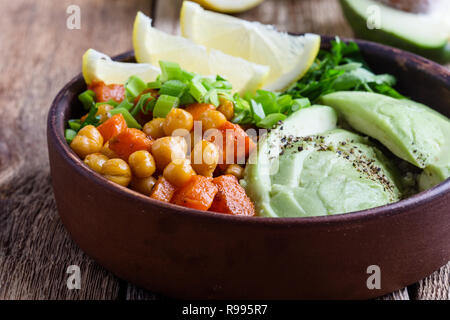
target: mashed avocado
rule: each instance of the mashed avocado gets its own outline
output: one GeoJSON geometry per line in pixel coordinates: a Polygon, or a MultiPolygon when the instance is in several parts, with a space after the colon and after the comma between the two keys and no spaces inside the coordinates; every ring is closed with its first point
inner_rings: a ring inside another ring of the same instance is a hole
{"type": "Polygon", "coordinates": [[[398,201],[401,195],[398,187],[396,170],[377,148],[372,145],[366,138],[342,129],[336,129],[336,115],[332,109],[321,105],[301,110],[293,115],[271,132],[260,142],[258,152],[253,155],[246,168],[245,178],[242,183],[250,197],[254,202],[259,215],[273,217],[299,217],[337,214],[366,209],[398,201]],[[326,126],[323,125],[324,119],[328,120],[326,126]]]}

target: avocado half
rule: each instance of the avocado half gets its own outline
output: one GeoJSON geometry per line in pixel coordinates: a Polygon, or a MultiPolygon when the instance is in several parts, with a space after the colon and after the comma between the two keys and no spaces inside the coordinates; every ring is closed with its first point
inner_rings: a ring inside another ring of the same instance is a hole
{"type": "Polygon", "coordinates": [[[337,114],[331,107],[316,105],[309,108],[302,109],[294,113],[260,140],[257,152],[252,153],[247,164],[244,178],[241,183],[254,203],[259,216],[274,217],[301,217],[331,215],[362,210],[398,201],[401,195],[396,170],[386,157],[366,138],[345,130],[336,128],[337,114]]]}
{"type": "Polygon", "coordinates": [[[448,30],[442,27],[442,24],[432,18],[423,15],[406,12],[392,8],[374,0],[340,0],[343,11],[356,36],[360,38],[385,44],[416,53],[440,63],[446,63],[450,62],[450,47],[448,30]],[[379,15],[380,28],[369,29],[368,25],[368,21],[374,13],[379,15]],[[379,8],[379,12],[376,13],[375,8],[379,8]]]}

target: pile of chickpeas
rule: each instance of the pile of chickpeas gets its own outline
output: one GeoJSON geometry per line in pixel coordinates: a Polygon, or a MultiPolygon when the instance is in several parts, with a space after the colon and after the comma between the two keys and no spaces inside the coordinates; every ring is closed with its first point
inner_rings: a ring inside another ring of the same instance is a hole
{"type": "MultiPolygon", "coordinates": [[[[123,186],[129,186],[133,189],[145,195],[150,195],[157,180],[154,176],[162,176],[176,187],[182,187],[196,174],[212,178],[214,173],[235,175],[238,179],[242,178],[244,168],[237,164],[228,164],[224,170],[217,169],[220,156],[219,149],[216,144],[203,139],[194,144],[194,121],[201,121],[203,132],[210,129],[219,128],[228,120],[233,117],[233,102],[221,99],[220,107],[204,111],[195,120],[191,113],[182,108],[173,108],[165,118],[155,118],[144,124],[142,131],[135,129],[127,129],[138,131],[152,141],[148,150],[139,150],[131,153],[126,161],[118,157],[116,153],[110,148],[110,141],[105,141],[97,128],[91,125],[87,125],[80,130],[69,146],[83,159],[86,165],[109,180],[123,186]],[[178,136],[174,133],[179,128],[191,134],[187,136],[178,136]],[[188,150],[187,138],[191,141],[192,150],[188,150]]],[[[108,113],[113,107],[106,104],[100,106],[97,114],[103,122],[112,116],[108,113]]]]}

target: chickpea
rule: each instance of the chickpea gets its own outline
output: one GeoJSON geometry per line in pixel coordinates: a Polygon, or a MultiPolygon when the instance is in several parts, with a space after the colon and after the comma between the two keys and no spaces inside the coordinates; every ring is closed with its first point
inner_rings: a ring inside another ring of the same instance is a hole
{"type": "Polygon", "coordinates": [[[111,150],[109,145],[109,141],[107,141],[104,145],[101,150],[101,153],[111,159],[114,158],[118,158],[118,155],[112,150],[111,150]]]}
{"type": "Polygon", "coordinates": [[[207,110],[202,114],[200,115],[199,119],[202,123],[202,130],[205,131],[210,129],[217,128],[221,127],[227,120],[224,114],[216,110],[207,110]]]}
{"type": "Polygon", "coordinates": [[[170,182],[173,185],[177,187],[181,187],[185,185],[191,178],[193,176],[196,174],[191,165],[189,160],[185,159],[180,161],[173,161],[168,164],[164,170],[163,174],[164,178],[170,182]]]}
{"type": "Polygon", "coordinates": [[[190,134],[190,138],[189,136],[190,142],[190,149],[192,150],[196,144],[202,141],[203,136],[201,132],[199,132],[191,131],[190,134]]]}
{"type": "Polygon", "coordinates": [[[223,114],[224,114],[227,120],[231,120],[233,118],[234,114],[234,106],[232,101],[226,99],[221,97],[220,100],[220,104],[217,110],[223,114]]]}
{"type": "Polygon", "coordinates": [[[153,157],[149,152],[144,150],[140,150],[133,153],[129,156],[128,162],[134,175],[139,178],[145,178],[153,175],[155,171],[156,167],[155,165],[155,161],[153,157]]]}
{"type": "Polygon", "coordinates": [[[84,158],[84,163],[90,167],[93,170],[98,173],[101,173],[101,171],[103,164],[110,159],[106,156],[100,153],[94,153],[86,156],[85,160],[84,158]]]}
{"type": "Polygon", "coordinates": [[[148,136],[150,136],[154,139],[156,139],[161,138],[165,136],[165,133],[163,127],[165,120],[164,118],[155,118],[145,124],[143,128],[143,132],[148,136]]]}
{"type": "Polygon", "coordinates": [[[244,174],[244,168],[241,166],[237,164],[231,164],[227,166],[224,173],[227,175],[233,175],[238,179],[242,179],[244,174]]]}
{"type": "Polygon", "coordinates": [[[97,111],[96,116],[100,116],[100,123],[102,123],[107,120],[111,117],[110,113],[109,113],[114,107],[108,104],[103,104],[99,106],[97,111]]]}
{"type": "Polygon", "coordinates": [[[152,153],[155,160],[157,169],[162,170],[171,162],[186,158],[187,149],[187,145],[186,141],[183,137],[179,136],[169,136],[167,137],[159,138],[153,143],[152,148],[152,153]]]}
{"type": "Polygon", "coordinates": [[[70,146],[83,160],[87,155],[94,153],[100,152],[102,148],[103,144],[103,138],[99,131],[92,125],[87,125],[80,130],[71,143],[70,146]]]}
{"type": "Polygon", "coordinates": [[[132,175],[129,165],[123,160],[118,158],[108,160],[103,164],[101,172],[102,175],[109,180],[126,187],[130,183],[132,175]]]}
{"type": "Polygon", "coordinates": [[[191,160],[192,166],[196,173],[208,177],[212,177],[214,171],[218,163],[219,159],[219,152],[218,147],[214,144],[205,140],[201,140],[194,147],[193,151],[191,154],[191,160]]]}
{"type": "Polygon", "coordinates": [[[184,129],[188,131],[188,132],[192,130],[193,126],[193,118],[191,114],[183,109],[179,108],[173,108],[168,114],[165,119],[163,127],[165,134],[169,136],[177,129],[184,129]]]}
{"type": "Polygon", "coordinates": [[[131,188],[136,191],[146,195],[150,195],[153,188],[156,182],[156,179],[152,176],[148,176],[150,177],[141,178],[133,177],[131,181],[131,188]]]}

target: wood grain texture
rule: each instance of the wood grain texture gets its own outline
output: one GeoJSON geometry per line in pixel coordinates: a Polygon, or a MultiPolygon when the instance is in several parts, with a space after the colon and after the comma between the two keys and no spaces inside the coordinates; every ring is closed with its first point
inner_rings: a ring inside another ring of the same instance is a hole
{"type": "Polygon", "coordinates": [[[3,14],[0,23],[0,54],[4,62],[0,67],[3,76],[0,80],[0,273],[0,299],[117,299],[121,294],[119,280],[87,257],[72,241],[62,225],[56,211],[50,183],[45,134],[47,112],[52,100],[60,88],[76,74],[80,72],[82,55],[87,48],[94,47],[112,56],[131,49],[131,37],[132,25],[137,9],[150,13],[151,0],[118,1],[98,0],[42,1],[20,0],[19,1],[1,1],[3,14]],[[66,267],[72,264],[79,265],[81,270],[81,290],[68,290],[66,284],[66,267]],[[68,5],[78,5],[81,10],[81,30],[66,29],[67,10],[68,5]]]}
{"type": "Polygon", "coordinates": [[[450,263],[446,264],[448,265],[442,267],[436,272],[419,282],[416,288],[416,292],[414,298],[420,300],[450,300],[450,263]]]}
{"type": "MultiPolygon", "coordinates": [[[[161,297],[120,280],[99,266],[82,252],[72,241],[59,220],[51,190],[45,136],[46,114],[51,101],[61,87],[81,69],[81,55],[90,46],[112,56],[131,49],[131,37],[132,23],[137,9],[152,15],[156,27],[171,33],[179,33],[178,17],[181,0],[152,1],[148,0],[44,0],[40,1],[24,0],[7,1],[1,0],[3,15],[0,22],[0,55],[6,63],[0,64],[0,70],[4,76],[0,80],[0,299],[110,299],[153,300],[161,297]],[[82,290],[68,290],[66,286],[66,267],[72,264],[80,265],[82,280],[82,290]],[[81,8],[81,30],[68,30],[66,26],[66,8],[73,3],[81,8]]],[[[343,17],[337,0],[268,0],[259,6],[238,16],[242,18],[275,25],[278,29],[294,32],[311,32],[352,37],[353,33],[343,17]]],[[[450,299],[449,280],[450,268],[449,264],[416,285],[387,296],[382,299],[450,299]]]]}

